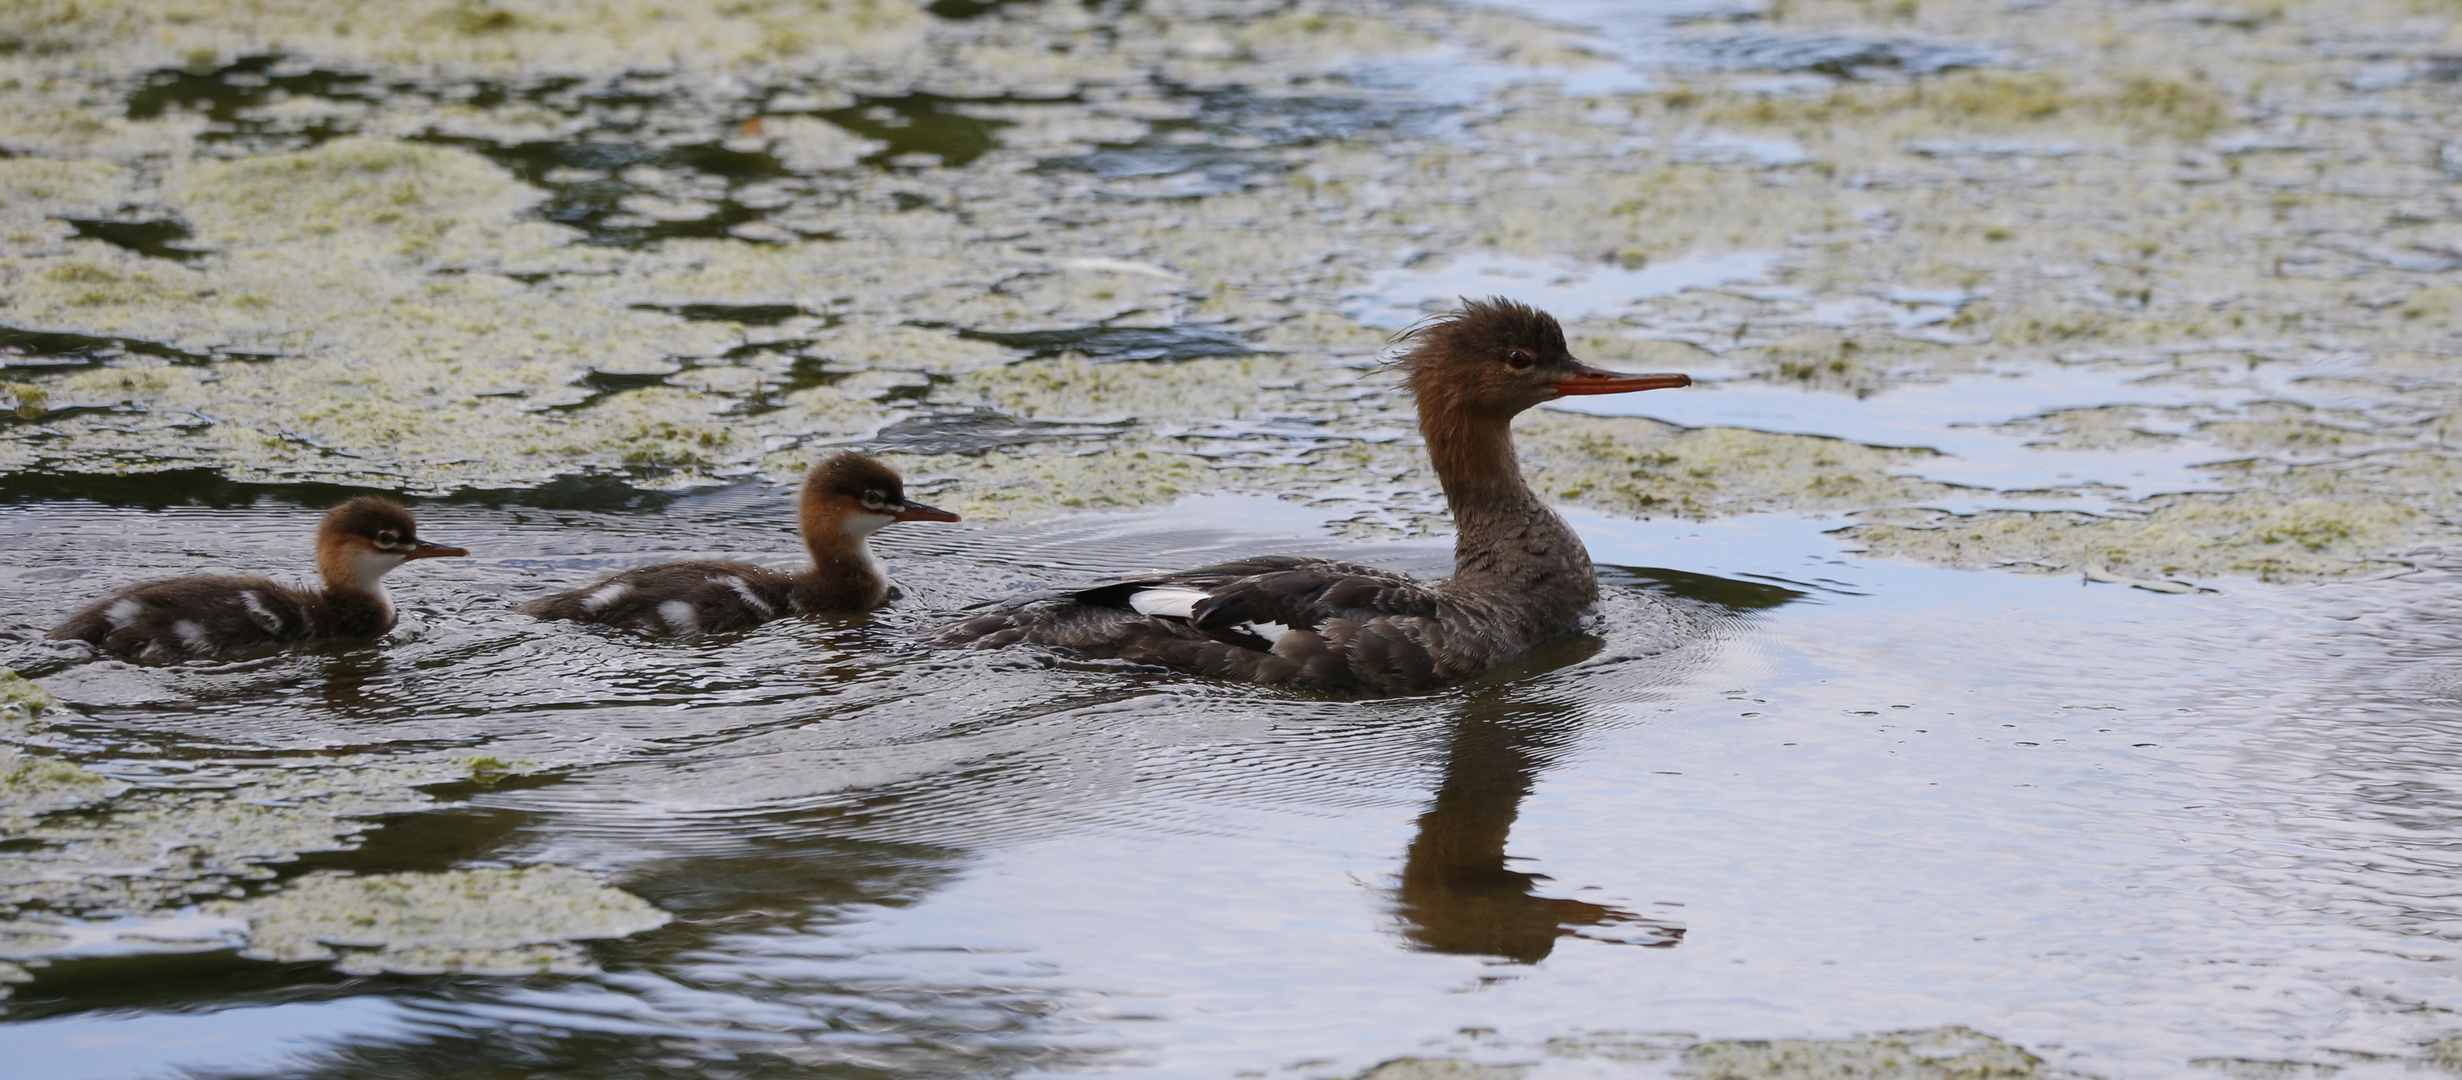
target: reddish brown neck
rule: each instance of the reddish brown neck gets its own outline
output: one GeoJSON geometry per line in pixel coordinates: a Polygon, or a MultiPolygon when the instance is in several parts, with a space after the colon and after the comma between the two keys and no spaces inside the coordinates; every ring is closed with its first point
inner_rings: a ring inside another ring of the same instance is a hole
{"type": "Polygon", "coordinates": [[[317,566],[322,583],[328,592],[351,590],[355,585],[355,578],[350,565],[350,554],[344,546],[339,544],[320,544],[317,554],[317,566]]]}
{"type": "Polygon", "coordinates": [[[878,605],[887,592],[887,581],[870,551],[866,538],[848,533],[843,516],[833,511],[818,498],[807,495],[799,507],[800,531],[813,565],[793,576],[798,600],[808,610],[864,610],[878,605]]]}
{"type": "Polygon", "coordinates": [[[1537,501],[1522,477],[1510,429],[1510,417],[1487,417],[1423,408],[1419,423],[1431,460],[1457,521],[1498,509],[1518,510],[1537,501]]]}
{"type": "Polygon", "coordinates": [[[1512,596],[1545,608],[1575,610],[1596,598],[1595,576],[1583,544],[1569,526],[1533,492],[1523,478],[1511,435],[1510,416],[1494,417],[1429,406],[1423,401],[1420,426],[1433,464],[1442,483],[1456,526],[1456,572],[1448,586],[1512,596]]]}
{"type": "Polygon", "coordinates": [[[380,575],[369,577],[358,562],[367,552],[348,543],[320,544],[317,559],[318,571],[328,594],[350,594],[383,598],[385,593],[380,575]]]}

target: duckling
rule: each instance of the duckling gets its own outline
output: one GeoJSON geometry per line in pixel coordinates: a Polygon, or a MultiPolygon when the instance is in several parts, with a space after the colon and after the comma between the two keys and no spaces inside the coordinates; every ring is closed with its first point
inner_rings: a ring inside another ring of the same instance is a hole
{"type": "Polygon", "coordinates": [[[891,587],[869,550],[868,536],[896,521],[960,521],[959,515],[906,499],[901,476],[874,458],[848,452],[821,461],[809,472],[799,499],[799,525],[813,565],[793,574],[743,562],[709,560],[661,564],[619,572],[588,586],[529,601],[517,609],[541,619],[595,623],[660,634],[720,633],[750,628],[787,614],[866,611],[884,605],[891,587]]]}
{"type": "Polygon", "coordinates": [[[206,575],[135,584],[89,606],[48,632],[51,640],[82,640],[105,652],[147,660],[204,658],[265,648],[332,640],[373,640],[396,624],[396,611],[381,579],[402,563],[418,559],[468,555],[466,550],[420,540],[412,516],[395,502],[365,495],[338,505],[323,517],[316,535],[317,564],[324,583],[322,591],[283,585],[264,577],[206,575]]]}

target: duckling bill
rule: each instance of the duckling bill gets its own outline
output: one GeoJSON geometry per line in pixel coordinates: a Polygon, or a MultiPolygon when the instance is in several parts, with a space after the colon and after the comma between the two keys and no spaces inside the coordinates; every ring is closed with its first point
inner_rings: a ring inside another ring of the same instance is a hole
{"type": "Polygon", "coordinates": [[[868,537],[892,523],[906,521],[959,521],[959,515],[906,498],[901,476],[880,461],[856,453],[842,453],[818,463],[808,474],[799,499],[799,527],[812,561],[810,567],[791,574],[746,562],[711,560],[668,563],[624,571],[584,587],[530,601],[517,609],[542,619],[595,623],[659,634],[719,633],[747,629],[789,614],[867,611],[885,604],[891,587],[870,551],[868,537]]]}
{"type": "Polygon", "coordinates": [[[429,542],[418,537],[413,517],[400,506],[380,497],[362,496],[340,504],[324,515],[316,535],[317,564],[325,587],[321,591],[288,586],[256,576],[199,576],[139,583],[91,605],[48,632],[51,640],[82,640],[106,652],[150,661],[201,658],[330,640],[373,640],[396,624],[396,611],[381,579],[407,561],[469,554],[463,549],[429,542]]]}

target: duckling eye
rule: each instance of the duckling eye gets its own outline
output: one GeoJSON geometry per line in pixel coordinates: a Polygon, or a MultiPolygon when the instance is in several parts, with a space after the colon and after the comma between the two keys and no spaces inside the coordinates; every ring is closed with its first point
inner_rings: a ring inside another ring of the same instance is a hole
{"type": "Polygon", "coordinates": [[[1505,354],[1505,363],[1511,368],[1518,371],[1528,369],[1534,365],[1535,357],[1530,351],[1520,348],[1512,348],[1505,354]]]}
{"type": "Polygon", "coordinates": [[[375,536],[379,544],[389,546],[398,543],[399,538],[397,533],[392,530],[382,530],[375,536]]]}
{"type": "Polygon", "coordinates": [[[863,495],[861,500],[866,507],[876,509],[883,507],[886,502],[885,496],[880,491],[866,491],[863,495]]]}

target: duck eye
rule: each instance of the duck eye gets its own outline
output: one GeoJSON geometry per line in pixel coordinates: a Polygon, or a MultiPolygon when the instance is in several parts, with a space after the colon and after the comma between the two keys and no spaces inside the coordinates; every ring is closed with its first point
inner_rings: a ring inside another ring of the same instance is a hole
{"type": "Polygon", "coordinates": [[[379,531],[376,537],[379,544],[389,546],[398,543],[398,534],[392,530],[379,531]]]}
{"type": "Polygon", "coordinates": [[[1511,368],[1518,371],[1530,369],[1535,364],[1535,356],[1528,350],[1520,348],[1512,348],[1505,354],[1505,362],[1511,368]]]}
{"type": "Polygon", "coordinates": [[[885,497],[880,491],[866,491],[863,495],[861,500],[867,507],[876,508],[881,507],[886,501],[885,497]]]}

